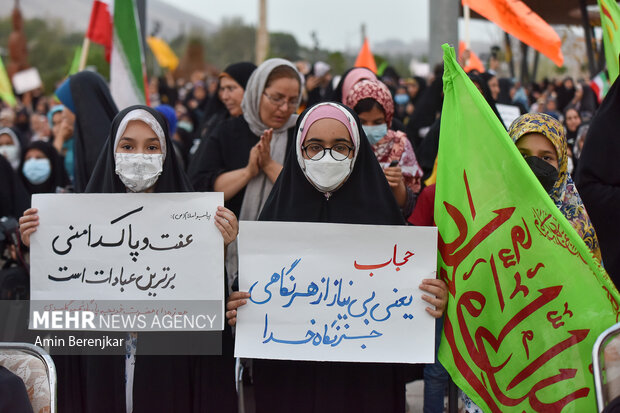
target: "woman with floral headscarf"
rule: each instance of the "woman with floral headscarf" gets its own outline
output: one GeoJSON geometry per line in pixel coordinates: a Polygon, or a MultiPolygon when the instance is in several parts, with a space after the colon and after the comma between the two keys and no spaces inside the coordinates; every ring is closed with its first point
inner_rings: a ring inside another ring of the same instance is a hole
{"type": "Polygon", "coordinates": [[[395,197],[405,216],[410,214],[415,204],[416,195],[420,190],[420,179],[423,173],[418,163],[412,145],[404,132],[390,130],[394,113],[394,103],[388,88],[382,82],[370,80],[362,80],[355,84],[349,91],[346,97],[346,104],[356,112],[359,117],[366,135],[377,158],[383,169],[395,197]]]}
{"type": "Polygon", "coordinates": [[[540,113],[528,113],[514,120],[508,132],[530,167],[541,182],[558,208],[585,242],[588,247],[600,262],[601,256],[598,240],[596,234],[580,196],[570,175],[567,170],[568,158],[565,131],[560,122],[548,115],[540,113]]]}
{"type": "MultiPolygon", "coordinates": [[[[512,123],[508,131],[510,136],[529,166],[558,208],[584,241],[587,246],[600,263],[601,255],[597,236],[579,194],[567,169],[568,157],[565,130],[561,123],[550,115],[539,113],[529,113],[521,116],[512,123]]],[[[467,413],[477,413],[483,411],[462,391],[460,394],[467,413]]]]}

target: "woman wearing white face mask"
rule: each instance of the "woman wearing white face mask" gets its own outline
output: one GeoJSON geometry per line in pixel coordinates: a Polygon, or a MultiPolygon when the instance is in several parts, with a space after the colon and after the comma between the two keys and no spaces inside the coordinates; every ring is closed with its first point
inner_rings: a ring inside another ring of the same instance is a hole
{"type": "Polygon", "coordinates": [[[10,128],[7,127],[0,129],[0,155],[4,156],[9,162],[14,170],[18,169],[20,163],[21,153],[21,144],[15,132],[10,128]]]}
{"type": "MultiPolygon", "coordinates": [[[[343,105],[334,103],[321,103],[305,111],[297,122],[295,146],[290,150],[282,172],[267,201],[259,220],[270,221],[341,223],[385,225],[404,225],[404,221],[381,169],[355,114],[343,105]]],[[[402,365],[387,363],[353,363],[271,360],[254,360],[253,373],[257,413],[297,412],[301,413],[332,412],[405,412],[405,386],[402,365]]],[[[433,317],[441,317],[447,301],[447,286],[442,280],[428,279],[419,288],[429,294],[421,296],[432,306],[426,309],[433,317]]],[[[234,292],[228,300],[226,316],[230,325],[236,324],[237,308],[246,303],[250,295],[246,292],[234,292]]]]}
{"type": "MultiPolygon", "coordinates": [[[[129,353],[126,358],[121,356],[75,356],[60,358],[57,364],[59,384],[59,410],[70,412],[145,412],[160,411],[173,412],[206,411],[210,408],[202,400],[205,383],[210,383],[208,394],[218,394],[217,403],[213,411],[236,411],[236,399],[234,381],[234,361],[233,357],[167,356],[134,356],[140,340],[132,336],[129,353]],[[222,380],[214,381],[209,379],[213,375],[212,371],[218,372],[222,380]]],[[[189,192],[193,190],[189,181],[174,155],[166,121],[162,114],[146,106],[132,106],[121,111],[112,122],[110,133],[95,167],[86,191],[92,193],[160,192],[189,192]]],[[[225,247],[236,237],[238,230],[237,218],[228,209],[220,207],[216,213],[215,224],[223,235],[225,247]]],[[[20,230],[24,244],[29,245],[30,236],[39,224],[35,209],[29,209],[20,220],[20,230]]],[[[147,333],[139,333],[142,339],[156,339],[147,333]]],[[[222,339],[232,341],[229,331],[225,331],[222,339]]]]}
{"type": "Polygon", "coordinates": [[[363,80],[354,85],[345,97],[347,106],[354,109],[362,122],[362,126],[374,152],[382,167],[395,197],[405,217],[410,215],[415,205],[417,194],[420,190],[420,180],[423,172],[418,164],[412,145],[404,132],[390,130],[394,114],[394,106],[392,97],[388,88],[381,81],[363,80]]]}

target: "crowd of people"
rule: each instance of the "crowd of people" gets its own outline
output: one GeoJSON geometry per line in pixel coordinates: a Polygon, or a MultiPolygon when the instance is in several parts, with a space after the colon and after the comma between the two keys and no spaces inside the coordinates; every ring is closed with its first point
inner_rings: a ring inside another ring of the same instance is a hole
{"type": "MultiPolygon", "coordinates": [[[[399,225],[433,225],[436,170],[442,103],[442,67],[437,67],[430,77],[400,77],[391,66],[379,76],[365,68],[353,68],[336,77],[327,63],[292,62],[274,57],[257,66],[248,62],[231,63],[214,79],[194,74],[190,83],[169,74],[150,82],[150,106],[116,107],[104,78],[90,71],[79,72],[60,83],[52,97],[30,92],[14,109],[3,102],[0,111],[0,165],[2,171],[0,216],[19,219],[21,238],[15,245],[3,245],[4,270],[13,267],[27,268],[29,239],[40,223],[36,209],[30,207],[30,196],[41,193],[103,193],[215,191],[224,193],[225,206],[219,209],[215,221],[226,245],[226,326],[222,356],[135,356],[140,337],[130,336],[127,358],[110,356],[57,357],[59,406],[61,412],[237,411],[231,329],[236,324],[237,309],[247,303],[249,293],[237,290],[238,262],[236,239],[240,220],[399,225]]],[[[620,275],[614,228],[608,221],[620,185],[613,163],[618,144],[605,145],[620,99],[614,86],[603,106],[587,81],[568,78],[525,85],[491,71],[468,73],[512,138],[546,191],[615,281],[620,275]],[[512,105],[522,115],[516,119],[506,119],[497,105],[512,105]]],[[[379,411],[405,412],[405,382],[424,377],[424,412],[443,412],[448,376],[438,361],[417,370],[394,364],[332,363],[255,360],[251,370],[256,412],[379,411]]],[[[431,278],[420,285],[422,299],[428,302],[427,311],[437,319],[436,344],[441,337],[441,318],[448,299],[446,283],[431,278]]],[[[464,394],[467,406],[473,405],[464,394]]]]}

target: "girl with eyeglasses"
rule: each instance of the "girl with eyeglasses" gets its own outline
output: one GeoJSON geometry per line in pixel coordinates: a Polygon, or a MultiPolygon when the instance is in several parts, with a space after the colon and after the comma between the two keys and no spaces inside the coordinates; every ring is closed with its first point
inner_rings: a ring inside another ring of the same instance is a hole
{"type": "MultiPolygon", "coordinates": [[[[354,112],[339,103],[320,103],[305,111],[298,121],[295,136],[295,144],[290,149],[280,177],[271,192],[259,219],[266,221],[312,222],[387,225],[404,225],[404,220],[380,166],[354,112]]],[[[253,368],[257,413],[268,412],[405,412],[405,385],[403,365],[387,363],[323,362],[256,359],[253,368]]],[[[426,279],[419,288],[426,293],[421,298],[430,304],[426,311],[435,318],[442,316],[447,300],[447,286],[442,280],[426,279]]],[[[246,292],[233,292],[228,300],[226,315],[229,325],[236,325],[238,307],[245,304],[250,295],[246,292]]]]}

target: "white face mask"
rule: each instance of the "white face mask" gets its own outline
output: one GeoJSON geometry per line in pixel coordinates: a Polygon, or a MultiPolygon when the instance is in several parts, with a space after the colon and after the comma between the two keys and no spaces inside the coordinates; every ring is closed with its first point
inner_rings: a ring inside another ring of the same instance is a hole
{"type": "Polygon", "coordinates": [[[0,146],[0,154],[4,156],[9,162],[14,169],[18,168],[20,162],[20,158],[19,149],[16,145],[13,144],[9,145],[4,145],[0,146]]]}
{"type": "Polygon", "coordinates": [[[316,161],[304,159],[305,172],[307,177],[316,188],[323,192],[330,192],[336,189],[347,179],[351,172],[353,158],[348,158],[342,161],[337,161],[327,154],[321,159],[316,161]]]}
{"type": "Polygon", "coordinates": [[[162,172],[164,158],[163,154],[143,154],[115,153],[115,162],[116,166],[115,171],[128,190],[132,192],[143,192],[153,186],[162,172]]]}

